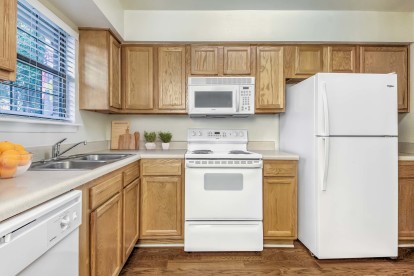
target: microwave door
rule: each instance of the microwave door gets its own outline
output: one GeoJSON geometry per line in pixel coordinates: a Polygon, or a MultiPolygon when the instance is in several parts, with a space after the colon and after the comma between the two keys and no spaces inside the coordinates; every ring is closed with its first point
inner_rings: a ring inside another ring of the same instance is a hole
{"type": "Polygon", "coordinates": [[[189,99],[190,105],[189,114],[233,114],[237,112],[237,102],[238,86],[194,86],[189,88],[189,99]]]}

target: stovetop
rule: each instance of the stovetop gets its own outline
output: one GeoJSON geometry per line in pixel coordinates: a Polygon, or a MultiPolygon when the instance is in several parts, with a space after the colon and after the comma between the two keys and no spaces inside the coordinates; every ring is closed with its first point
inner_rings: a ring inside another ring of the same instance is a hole
{"type": "Polygon", "coordinates": [[[195,150],[193,151],[187,151],[185,155],[186,160],[187,159],[261,159],[262,155],[260,154],[248,151],[240,150],[222,151],[202,150],[195,150]]]}

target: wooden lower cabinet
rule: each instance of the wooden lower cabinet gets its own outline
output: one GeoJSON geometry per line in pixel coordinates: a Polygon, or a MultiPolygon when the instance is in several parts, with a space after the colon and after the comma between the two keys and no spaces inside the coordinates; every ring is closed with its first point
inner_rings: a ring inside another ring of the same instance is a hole
{"type": "Polygon", "coordinates": [[[141,163],[142,178],[140,200],[141,204],[140,209],[140,243],[150,243],[159,241],[159,243],[168,243],[167,240],[172,240],[176,242],[183,239],[183,224],[184,200],[183,196],[184,190],[184,186],[182,174],[182,160],[178,159],[143,159],[141,163]]]}
{"type": "Polygon", "coordinates": [[[263,197],[263,217],[264,239],[264,244],[292,244],[297,237],[297,161],[272,161],[264,160],[263,197]]]}
{"type": "Polygon", "coordinates": [[[399,216],[398,220],[399,238],[399,244],[410,244],[414,247],[414,161],[399,161],[399,208],[398,212],[399,216]]]}
{"type": "Polygon", "coordinates": [[[139,175],[139,163],[138,161],[96,179],[82,186],[82,223],[80,227],[79,240],[79,275],[83,276],[96,275],[118,275],[131,252],[138,239],[139,233],[139,186],[140,182],[139,175]]]}
{"type": "Polygon", "coordinates": [[[128,258],[134,247],[138,239],[139,235],[139,199],[140,179],[137,179],[123,189],[123,222],[124,220],[123,229],[123,255],[124,259],[128,258]]]}
{"type": "Polygon", "coordinates": [[[91,239],[91,275],[116,275],[120,272],[123,260],[122,251],[122,196],[118,193],[101,206],[91,213],[90,219],[91,239]]]}

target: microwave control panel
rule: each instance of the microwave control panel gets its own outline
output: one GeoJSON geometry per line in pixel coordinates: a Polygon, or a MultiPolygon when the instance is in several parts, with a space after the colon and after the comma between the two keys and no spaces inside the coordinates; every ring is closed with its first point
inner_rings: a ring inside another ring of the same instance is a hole
{"type": "Polygon", "coordinates": [[[254,113],[254,101],[255,103],[254,94],[254,85],[247,85],[243,86],[240,86],[240,94],[239,109],[239,113],[245,113],[250,114],[254,113]]]}

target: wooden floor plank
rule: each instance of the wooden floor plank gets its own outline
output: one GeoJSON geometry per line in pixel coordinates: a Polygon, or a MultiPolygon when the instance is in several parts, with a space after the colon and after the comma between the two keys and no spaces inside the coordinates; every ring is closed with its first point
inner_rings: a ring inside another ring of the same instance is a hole
{"type": "Polygon", "coordinates": [[[388,258],[335,260],[319,260],[311,256],[308,250],[299,242],[295,242],[295,248],[267,248],[258,253],[252,252],[196,252],[190,253],[184,252],[182,248],[137,248],[131,255],[120,275],[126,276],[137,275],[190,275],[199,276],[222,275],[229,276],[260,275],[326,275],[330,276],[345,275],[414,275],[414,249],[408,248],[399,249],[399,257],[396,261],[388,258]]]}

